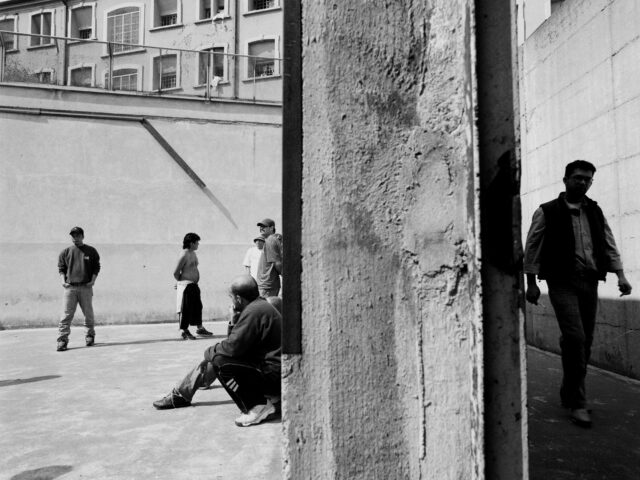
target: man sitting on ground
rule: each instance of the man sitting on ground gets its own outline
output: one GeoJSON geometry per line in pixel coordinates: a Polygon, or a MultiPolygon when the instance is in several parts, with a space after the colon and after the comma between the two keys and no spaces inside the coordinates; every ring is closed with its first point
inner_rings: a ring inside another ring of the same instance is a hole
{"type": "Polygon", "coordinates": [[[279,400],[280,392],[281,352],[281,330],[282,318],[279,312],[265,300],[259,297],[256,281],[249,274],[235,278],[231,285],[230,292],[234,311],[240,313],[230,332],[228,338],[205,350],[204,360],[185,376],[167,396],[153,403],[156,409],[169,409],[190,406],[194,394],[199,388],[210,386],[217,378],[243,413],[234,422],[239,426],[248,426],[258,424],[275,416],[277,412],[273,402],[279,400]]]}

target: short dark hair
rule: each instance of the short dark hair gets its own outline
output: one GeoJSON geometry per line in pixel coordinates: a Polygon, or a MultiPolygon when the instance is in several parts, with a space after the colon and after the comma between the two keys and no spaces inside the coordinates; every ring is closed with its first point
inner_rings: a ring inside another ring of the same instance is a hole
{"type": "Polygon", "coordinates": [[[200,237],[195,233],[187,233],[184,238],[182,247],[183,249],[190,248],[190,245],[200,240],[200,237]]]}
{"type": "Polygon", "coordinates": [[[587,161],[583,160],[576,160],[566,165],[565,170],[565,177],[568,178],[575,170],[579,169],[583,170],[590,171],[595,174],[597,168],[593,164],[587,161]]]}

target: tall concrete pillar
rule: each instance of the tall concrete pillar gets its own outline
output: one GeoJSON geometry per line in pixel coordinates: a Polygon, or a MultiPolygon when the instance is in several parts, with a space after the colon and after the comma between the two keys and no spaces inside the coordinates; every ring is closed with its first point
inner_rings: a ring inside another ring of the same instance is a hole
{"type": "MultiPolygon", "coordinates": [[[[285,331],[284,394],[285,474],[286,479],[485,479],[483,320],[479,199],[481,160],[478,154],[475,14],[472,0],[342,1],[305,0],[285,2],[285,80],[284,131],[285,331]]],[[[519,370],[507,367],[505,376],[519,388],[519,370]]],[[[512,309],[513,292],[508,290],[506,308],[517,325],[517,312],[512,309]]],[[[516,465],[522,472],[522,456],[505,460],[516,465]]],[[[519,434],[520,424],[504,424],[519,434]]]]}

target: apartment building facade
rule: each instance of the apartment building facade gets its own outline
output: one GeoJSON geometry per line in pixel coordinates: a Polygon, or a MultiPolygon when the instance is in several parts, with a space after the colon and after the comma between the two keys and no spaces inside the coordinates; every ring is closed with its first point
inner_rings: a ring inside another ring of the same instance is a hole
{"type": "Polygon", "coordinates": [[[5,32],[2,36],[2,81],[101,89],[117,92],[137,92],[192,96],[208,98],[249,99],[276,102],[281,102],[282,0],[94,0],[90,1],[32,0],[9,0],[0,4],[0,30],[5,32]]]}

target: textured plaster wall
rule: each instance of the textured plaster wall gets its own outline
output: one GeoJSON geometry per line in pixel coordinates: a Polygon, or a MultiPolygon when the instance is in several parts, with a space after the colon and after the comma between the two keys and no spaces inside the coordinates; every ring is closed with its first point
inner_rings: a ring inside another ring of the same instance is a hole
{"type": "Polygon", "coordinates": [[[210,103],[205,110],[202,103],[127,97],[128,106],[119,106],[120,96],[83,94],[4,87],[0,103],[30,107],[32,101],[44,108],[126,113],[128,109],[142,113],[200,177],[229,212],[237,229],[138,122],[126,120],[66,117],[3,112],[0,123],[0,262],[4,273],[0,282],[0,328],[34,325],[56,325],[60,314],[61,288],[57,270],[57,254],[70,243],[69,230],[76,223],[85,229],[87,243],[96,247],[102,256],[102,269],[95,287],[94,306],[98,323],[126,323],[174,320],[175,296],[173,273],[185,233],[195,230],[202,238],[199,255],[205,319],[225,316],[228,304],[226,290],[232,277],[244,272],[243,257],[258,232],[256,222],[269,215],[281,226],[281,133],[279,108],[210,103]]]}
{"type": "MultiPolygon", "coordinates": [[[[565,163],[580,158],[590,161],[598,168],[589,194],[603,208],[622,254],[627,276],[637,291],[621,300],[618,296],[616,276],[611,274],[600,288],[601,300],[592,359],[594,363],[637,378],[640,374],[640,303],[638,293],[640,282],[640,203],[637,193],[636,180],[640,174],[640,136],[637,128],[640,117],[640,85],[636,80],[640,73],[638,61],[640,54],[640,4],[634,0],[568,0],[561,3],[548,20],[527,41],[522,48],[521,89],[523,134],[522,151],[522,197],[525,234],[534,210],[541,203],[557,196],[564,188],[562,181],[565,163]]],[[[558,331],[550,304],[546,300],[542,307],[528,308],[528,340],[540,346],[557,351],[558,331]]]]}
{"type": "Polygon", "coordinates": [[[471,53],[473,16],[470,1],[394,2],[378,0],[370,2],[303,1],[303,97],[302,356],[289,357],[284,370],[286,451],[285,476],[291,479],[378,479],[405,478],[470,479],[482,476],[481,363],[480,317],[474,195],[473,114],[471,53]]]}

